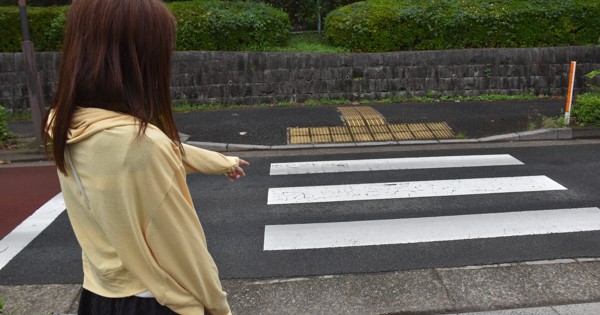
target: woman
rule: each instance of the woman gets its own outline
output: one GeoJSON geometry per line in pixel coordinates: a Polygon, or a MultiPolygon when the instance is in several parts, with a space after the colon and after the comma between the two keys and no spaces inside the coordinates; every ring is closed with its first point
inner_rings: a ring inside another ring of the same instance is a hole
{"type": "Polygon", "coordinates": [[[84,278],[79,314],[231,314],[230,309],[220,283],[217,269],[207,249],[205,238],[186,184],[186,172],[201,172],[211,174],[227,174],[232,181],[245,175],[241,166],[249,165],[246,161],[181,144],[172,114],[169,90],[171,55],[175,41],[175,21],[160,0],[74,0],[67,15],[64,46],[56,96],[45,121],[45,140],[51,144],[52,155],[57,165],[60,182],[70,221],[82,250],[84,278]]]}

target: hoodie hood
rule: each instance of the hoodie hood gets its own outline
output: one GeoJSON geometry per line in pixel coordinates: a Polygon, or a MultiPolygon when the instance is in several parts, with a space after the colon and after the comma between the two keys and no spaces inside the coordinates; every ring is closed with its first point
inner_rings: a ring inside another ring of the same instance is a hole
{"type": "MultiPolygon", "coordinates": [[[[121,113],[98,108],[89,108],[77,107],[73,115],[67,137],[67,143],[69,144],[76,143],[107,129],[119,126],[139,124],[137,119],[135,117],[121,113]]],[[[49,121],[53,123],[54,119],[54,112],[51,112],[49,121]]]]}

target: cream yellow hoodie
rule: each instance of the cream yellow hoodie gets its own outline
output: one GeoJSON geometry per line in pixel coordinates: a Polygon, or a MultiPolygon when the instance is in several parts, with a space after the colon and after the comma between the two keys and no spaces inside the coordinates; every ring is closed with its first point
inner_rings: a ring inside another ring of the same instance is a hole
{"type": "Polygon", "coordinates": [[[231,313],[219,279],[217,267],[207,249],[204,233],[194,208],[186,182],[186,173],[197,172],[216,174],[231,172],[240,159],[185,145],[183,158],[178,147],[155,126],[149,125],[143,136],[138,137],[139,125],[132,116],[95,108],[78,108],[74,114],[67,142],[75,168],[80,177],[89,205],[85,201],[68,166],[68,177],[59,172],[59,178],[70,221],[83,252],[84,288],[104,297],[127,297],[149,290],[160,303],[180,314],[204,314],[204,307],[212,314],[218,315],[231,313]]]}

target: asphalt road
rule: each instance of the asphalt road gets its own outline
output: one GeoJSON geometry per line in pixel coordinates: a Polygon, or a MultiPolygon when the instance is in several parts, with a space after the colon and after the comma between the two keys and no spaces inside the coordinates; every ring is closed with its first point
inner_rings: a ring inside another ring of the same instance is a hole
{"type": "MultiPolygon", "coordinates": [[[[209,247],[219,267],[221,278],[261,278],[374,272],[538,260],[574,257],[598,257],[600,253],[600,231],[442,241],[372,246],[351,246],[334,248],[263,251],[266,226],[273,225],[376,220],[428,218],[440,216],[453,216],[502,213],[587,207],[600,207],[597,178],[600,170],[600,147],[596,141],[573,140],[556,146],[549,143],[466,144],[429,147],[401,147],[248,153],[242,155],[253,164],[247,170],[247,177],[233,184],[220,176],[192,175],[187,180],[207,237],[209,247]],[[523,176],[544,176],[567,188],[563,190],[444,196],[276,205],[267,204],[269,188],[392,182],[433,181],[460,179],[523,176]],[[521,161],[522,165],[393,170],[345,173],[272,176],[268,174],[272,163],[310,161],[448,156],[507,154],[521,161]]],[[[0,271],[0,284],[81,283],[80,252],[64,212],[23,251],[0,271]]]]}
{"type": "MultiPolygon", "coordinates": [[[[564,100],[557,99],[553,100],[542,99],[530,101],[475,102],[402,103],[396,104],[375,104],[369,105],[383,115],[388,123],[415,123],[446,122],[456,134],[461,134],[467,138],[476,138],[529,130],[532,124],[537,128],[541,128],[541,122],[544,117],[557,117],[561,115],[565,105],[564,100]]],[[[318,107],[303,107],[281,108],[271,107],[246,109],[175,113],[175,119],[180,131],[191,136],[189,141],[263,145],[287,145],[287,136],[286,131],[288,127],[305,127],[344,126],[336,106],[320,106],[318,107]]]]}

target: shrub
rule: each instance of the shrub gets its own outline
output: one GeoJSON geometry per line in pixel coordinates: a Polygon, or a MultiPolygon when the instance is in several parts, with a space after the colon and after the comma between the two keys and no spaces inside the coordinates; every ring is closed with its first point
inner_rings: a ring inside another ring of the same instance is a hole
{"type": "MultiPolygon", "coordinates": [[[[7,113],[4,107],[0,105],[0,143],[4,142],[5,141],[14,137],[7,127],[7,113]]],[[[1,312],[3,303],[0,299],[0,314],[1,312]]]]}
{"type": "Polygon", "coordinates": [[[600,2],[593,0],[431,0],[424,1],[394,0],[368,0],[339,8],[331,12],[325,20],[325,35],[333,44],[345,47],[355,51],[390,51],[420,49],[449,49],[505,47],[533,47],[594,44],[599,42],[600,26],[596,19],[600,14],[600,2]]]}
{"type": "Polygon", "coordinates": [[[600,80],[596,80],[597,84],[594,84],[591,80],[594,80],[595,76],[596,77],[600,78],[600,69],[592,71],[590,73],[586,74],[586,78],[590,79],[591,83],[586,83],[586,84],[592,91],[600,93],[600,80]]]}
{"type": "MultiPolygon", "coordinates": [[[[37,51],[58,51],[62,46],[62,42],[66,8],[64,7],[50,7],[46,8],[32,7],[27,9],[31,38],[37,51]]],[[[21,50],[22,34],[19,9],[16,5],[9,7],[0,7],[0,51],[16,52],[21,50]]]]}
{"type": "MultiPolygon", "coordinates": [[[[290,36],[290,25],[289,18],[285,12],[263,3],[254,3],[237,1],[229,2],[214,0],[176,1],[166,4],[177,20],[178,29],[176,50],[242,50],[248,46],[259,47],[274,46],[284,44],[290,36]]],[[[68,7],[29,7],[28,12],[31,35],[37,51],[56,51],[61,49],[65,22],[65,14],[68,7]]],[[[0,7],[0,51],[16,52],[21,50],[21,33],[19,11],[17,6],[10,7],[0,7]]]]}
{"type": "Polygon", "coordinates": [[[579,124],[583,126],[600,126],[600,93],[586,93],[578,96],[576,101],[572,109],[573,115],[576,119],[579,124]]]}
{"type": "MultiPolygon", "coordinates": [[[[317,1],[313,0],[254,0],[258,2],[264,2],[281,9],[285,11],[289,16],[294,29],[297,30],[317,30],[317,1]]],[[[320,13],[322,18],[326,16],[331,11],[341,6],[347,5],[358,1],[360,0],[320,0],[320,13]]]]}
{"type": "Polygon", "coordinates": [[[177,20],[178,29],[177,50],[242,50],[248,46],[261,47],[280,45],[285,43],[290,35],[290,25],[289,18],[283,11],[262,3],[210,1],[192,1],[188,2],[175,2],[168,5],[177,20]]]}

